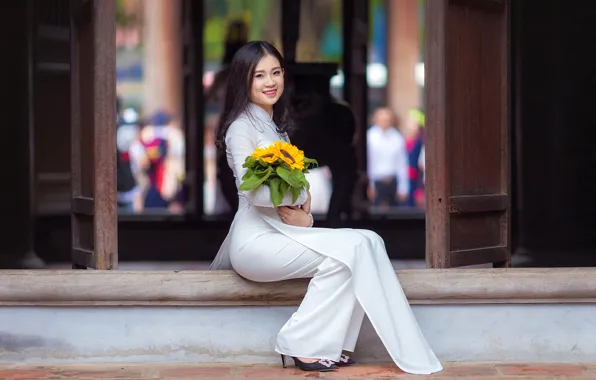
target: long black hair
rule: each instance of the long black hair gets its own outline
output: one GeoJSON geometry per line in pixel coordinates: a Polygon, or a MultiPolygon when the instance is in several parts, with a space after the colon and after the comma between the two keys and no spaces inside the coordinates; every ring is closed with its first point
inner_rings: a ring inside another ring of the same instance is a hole
{"type": "MultiPolygon", "coordinates": [[[[249,107],[253,77],[259,61],[269,54],[279,60],[280,66],[284,71],[284,79],[286,78],[285,67],[285,62],[282,56],[276,48],[271,44],[265,41],[252,41],[241,47],[235,54],[229,67],[229,75],[225,93],[225,99],[223,112],[220,118],[220,122],[216,134],[216,146],[225,151],[225,137],[230,125],[249,107]]],[[[273,120],[277,126],[277,132],[280,134],[286,134],[290,132],[292,128],[292,123],[290,117],[289,92],[286,88],[277,103],[273,105],[273,120]]]]}

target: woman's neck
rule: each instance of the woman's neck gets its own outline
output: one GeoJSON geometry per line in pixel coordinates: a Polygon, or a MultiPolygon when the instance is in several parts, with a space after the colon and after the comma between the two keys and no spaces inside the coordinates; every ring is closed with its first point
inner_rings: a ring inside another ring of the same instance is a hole
{"type": "Polygon", "coordinates": [[[272,116],[273,112],[273,106],[269,105],[265,105],[254,103],[252,104],[254,104],[267,112],[270,117],[272,116]]]}

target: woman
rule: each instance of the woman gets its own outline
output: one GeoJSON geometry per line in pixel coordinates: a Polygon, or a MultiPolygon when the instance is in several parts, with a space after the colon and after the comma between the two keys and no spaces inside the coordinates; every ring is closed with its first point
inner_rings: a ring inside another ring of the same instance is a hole
{"type": "MultiPolygon", "coordinates": [[[[419,374],[429,374],[443,369],[440,363],[428,345],[418,326],[387,256],[382,239],[377,234],[365,230],[312,228],[313,220],[310,214],[310,194],[303,189],[297,201],[293,203],[288,193],[279,208],[273,208],[267,186],[263,186],[255,191],[239,191],[239,207],[229,233],[212,265],[212,269],[233,269],[240,275],[252,281],[265,282],[312,277],[306,296],[298,309],[279,332],[275,349],[281,356],[285,367],[285,355],[292,357],[301,370],[328,371],[354,362],[348,356],[354,349],[365,312],[394,361],[403,371],[419,374]]],[[[223,115],[218,131],[218,146],[224,149],[238,186],[246,170],[242,166],[246,158],[258,147],[265,147],[280,139],[287,141],[291,125],[288,113],[288,95],[284,93],[284,62],[279,52],[268,42],[251,42],[239,49],[231,64],[223,115]]]]}

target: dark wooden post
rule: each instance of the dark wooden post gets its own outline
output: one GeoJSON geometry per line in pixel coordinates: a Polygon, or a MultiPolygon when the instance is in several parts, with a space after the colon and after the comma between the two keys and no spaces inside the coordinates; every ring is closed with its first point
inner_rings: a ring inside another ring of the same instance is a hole
{"type": "Polygon", "coordinates": [[[282,0],[282,15],[281,20],[282,22],[281,26],[282,32],[283,54],[287,63],[292,63],[296,62],[296,48],[300,33],[300,24],[301,4],[301,0],[282,0]]]}
{"type": "Polygon", "coordinates": [[[204,212],[204,194],[203,190],[204,174],[203,148],[204,144],[204,90],[202,84],[203,60],[203,0],[183,0],[181,4],[182,8],[182,18],[181,22],[183,50],[182,72],[183,78],[183,115],[187,152],[185,165],[187,174],[184,189],[185,203],[193,218],[201,219],[204,212]]]}
{"type": "Polygon", "coordinates": [[[6,53],[6,59],[0,60],[0,107],[2,111],[4,129],[3,134],[4,143],[0,153],[2,158],[4,183],[0,191],[3,200],[2,217],[5,223],[2,246],[0,253],[0,268],[40,268],[44,264],[33,254],[33,218],[32,147],[32,130],[30,106],[31,84],[30,23],[29,1],[10,0],[0,3],[0,50],[6,53]]]}
{"type": "Polygon", "coordinates": [[[117,265],[117,215],[116,192],[116,149],[115,126],[116,122],[115,49],[115,0],[71,0],[71,65],[72,177],[72,259],[74,268],[115,269],[117,265]]]}
{"type": "MultiPolygon", "coordinates": [[[[366,133],[368,121],[368,86],[366,77],[368,50],[369,24],[369,0],[343,0],[342,4],[343,22],[343,62],[342,66],[344,75],[344,99],[348,102],[353,113],[356,123],[355,141],[359,173],[366,173],[367,164],[366,159],[366,133]]],[[[366,188],[359,185],[355,190],[355,199],[362,200],[366,198],[366,188]]]]}

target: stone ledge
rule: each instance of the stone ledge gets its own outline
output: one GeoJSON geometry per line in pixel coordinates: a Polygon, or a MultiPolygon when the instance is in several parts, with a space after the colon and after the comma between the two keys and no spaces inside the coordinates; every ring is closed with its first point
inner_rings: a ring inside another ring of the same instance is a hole
{"type": "MultiPolygon", "coordinates": [[[[0,270],[0,306],[254,306],[271,305],[286,306],[299,304],[306,290],[308,280],[296,280],[272,283],[256,283],[245,280],[231,271],[104,271],[42,270],[36,271],[0,270]]],[[[596,268],[556,268],[536,269],[517,268],[513,269],[413,269],[396,271],[411,304],[488,304],[591,303],[596,302],[596,268]]]]}

